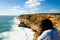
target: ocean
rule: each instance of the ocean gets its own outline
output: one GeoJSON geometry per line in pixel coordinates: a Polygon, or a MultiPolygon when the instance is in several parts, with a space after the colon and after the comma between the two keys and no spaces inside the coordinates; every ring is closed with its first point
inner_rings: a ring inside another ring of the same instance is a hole
{"type": "Polygon", "coordinates": [[[33,38],[34,31],[33,33],[32,29],[22,27],[18,27],[18,25],[20,22],[17,18],[16,20],[16,16],[0,16],[0,40],[32,40],[33,38]]]}
{"type": "Polygon", "coordinates": [[[0,16],[0,33],[8,31],[10,31],[11,25],[12,25],[14,16],[0,16]]]}

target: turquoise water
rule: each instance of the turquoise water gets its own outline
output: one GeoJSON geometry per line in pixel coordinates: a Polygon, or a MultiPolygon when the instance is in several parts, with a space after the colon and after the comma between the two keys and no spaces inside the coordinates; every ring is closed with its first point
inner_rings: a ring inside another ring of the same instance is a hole
{"type": "Polygon", "coordinates": [[[32,40],[33,38],[33,36],[34,32],[30,29],[28,28],[18,27],[18,24],[20,24],[20,22],[17,18],[16,20],[16,16],[0,16],[0,40],[32,40]]]}
{"type": "Polygon", "coordinates": [[[11,25],[13,24],[13,20],[15,16],[0,16],[0,34],[1,32],[10,31],[11,25]]]}
{"type": "MultiPolygon", "coordinates": [[[[5,32],[10,31],[11,27],[12,23],[13,25],[13,19],[16,17],[14,16],[0,16],[0,33],[1,33],[5,32]]],[[[0,40],[2,40],[2,38],[0,38],[0,40]]]]}

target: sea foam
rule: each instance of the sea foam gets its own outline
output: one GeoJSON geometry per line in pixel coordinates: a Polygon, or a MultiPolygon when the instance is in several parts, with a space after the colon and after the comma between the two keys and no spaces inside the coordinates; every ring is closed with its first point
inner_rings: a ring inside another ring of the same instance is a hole
{"type": "Polygon", "coordinates": [[[11,28],[10,31],[5,32],[1,33],[0,34],[0,38],[3,40],[32,40],[33,38],[34,31],[33,33],[32,29],[22,27],[18,27],[18,24],[21,22],[16,18],[14,18],[13,20],[14,22],[12,26],[11,24],[11,28]]]}

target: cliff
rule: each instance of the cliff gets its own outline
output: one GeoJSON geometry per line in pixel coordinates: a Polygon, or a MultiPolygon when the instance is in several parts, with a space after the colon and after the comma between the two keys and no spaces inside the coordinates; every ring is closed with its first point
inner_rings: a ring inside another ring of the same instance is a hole
{"type": "Polygon", "coordinates": [[[38,37],[41,31],[40,24],[43,19],[50,19],[53,23],[54,27],[58,29],[58,30],[60,34],[60,14],[55,13],[51,14],[44,14],[40,13],[42,14],[27,14],[18,16],[18,19],[21,21],[19,25],[21,28],[21,26],[31,28],[33,31],[34,29],[35,34],[34,35],[35,38],[32,40],[37,40],[38,37]]]}

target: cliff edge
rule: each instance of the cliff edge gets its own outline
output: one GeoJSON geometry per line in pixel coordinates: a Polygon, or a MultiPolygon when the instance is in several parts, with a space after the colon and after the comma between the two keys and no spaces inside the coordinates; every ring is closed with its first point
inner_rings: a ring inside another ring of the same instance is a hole
{"type": "Polygon", "coordinates": [[[58,29],[58,30],[60,34],[60,14],[55,13],[51,14],[45,14],[41,13],[43,14],[27,14],[18,16],[18,19],[21,21],[19,25],[21,28],[21,26],[31,28],[33,30],[34,30],[35,33],[34,36],[35,37],[34,40],[38,40],[37,39],[41,31],[40,24],[43,19],[50,19],[53,23],[54,27],[58,29]]]}

